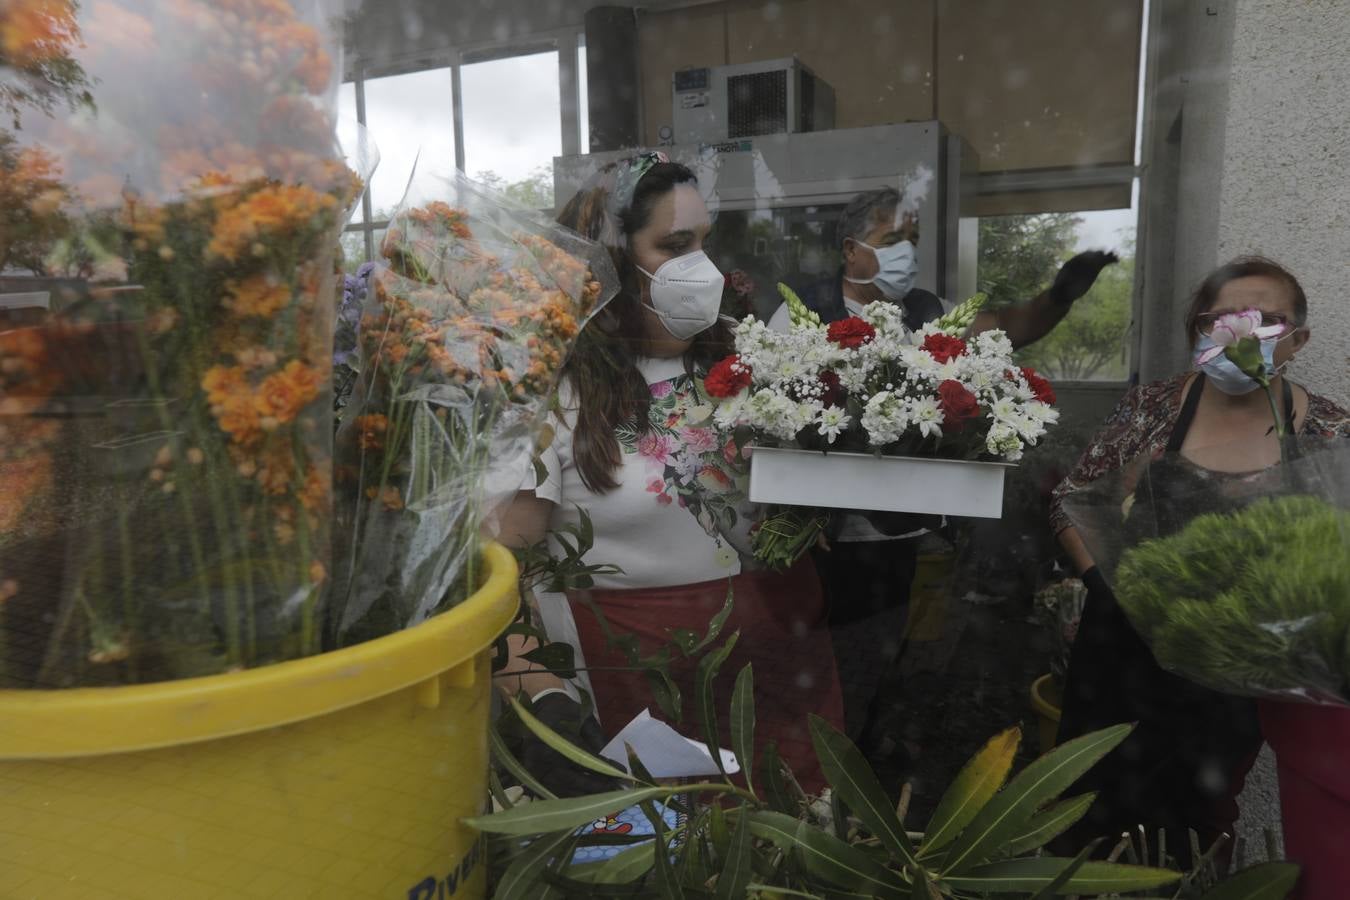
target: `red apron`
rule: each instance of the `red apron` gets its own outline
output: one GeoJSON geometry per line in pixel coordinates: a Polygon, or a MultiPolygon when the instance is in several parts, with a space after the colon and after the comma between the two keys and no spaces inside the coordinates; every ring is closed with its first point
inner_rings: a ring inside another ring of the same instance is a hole
{"type": "Polygon", "coordinates": [[[1295,896],[1299,900],[1344,900],[1350,890],[1350,708],[1263,700],[1259,704],[1263,732],[1277,757],[1286,858],[1301,865],[1302,873],[1295,896]]]}
{"type": "MultiPolygon", "coordinates": [[[[660,588],[586,591],[604,615],[614,635],[636,634],[644,656],[665,645],[672,629],[689,629],[702,637],[714,615],[724,606],[729,585],[734,591],[734,608],[715,647],[737,630],[741,635],[715,682],[714,693],[721,743],[729,747],[729,706],[735,678],[747,663],[753,664],[756,723],[756,765],[760,751],[771,739],[805,790],[816,793],[826,786],[810,741],[807,713],[819,715],[843,730],[842,700],[818,576],[808,556],[784,573],[746,572],[731,579],[660,588]]],[[[609,738],[646,707],[661,715],[645,676],[631,671],[594,671],[596,667],[627,666],[627,661],[617,649],[607,647],[599,623],[580,596],[572,596],[572,607],[603,727],[609,738]]],[[[689,737],[702,738],[696,710],[696,661],[675,655],[671,673],[682,694],[683,720],[677,728],[689,737]]]]}

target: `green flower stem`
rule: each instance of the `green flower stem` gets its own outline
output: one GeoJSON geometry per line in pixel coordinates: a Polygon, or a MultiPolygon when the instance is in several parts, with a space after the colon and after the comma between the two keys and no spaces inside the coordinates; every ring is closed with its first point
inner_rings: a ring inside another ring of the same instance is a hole
{"type": "MultiPolygon", "coordinates": [[[[185,492],[179,491],[177,495],[182,511],[201,601],[205,603],[210,587],[207,578],[204,551],[191,503],[185,492]]],[[[169,413],[154,364],[154,358],[143,331],[139,327],[136,331],[139,348],[145,365],[147,384],[163,430],[167,432],[176,432],[175,423],[169,413]]]]}
{"type": "MultiPolygon", "coordinates": [[[[121,591],[123,598],[123,623],[130,633],[138,635],[142,633],[139,627],[139,606],[135,584],[133,557],[133,545],[129,525],[129,504],[124,500],[118,503],[117,520],[119,547],[121,562],[121,591]]],[[[134,651],[128,660],[133,668],[132,681],[136,680],[134,670],[136,654],[134,651]]]]}
{"type": "Polygon", "coordinates": [[[1271,386],[1268,381],[1263,387],[1272,413],[1277,441],[1279,445],[1280,463],[1285,462],[1285,438],[1287,434],[1287,426],[1280,411],[1271,386]]]}

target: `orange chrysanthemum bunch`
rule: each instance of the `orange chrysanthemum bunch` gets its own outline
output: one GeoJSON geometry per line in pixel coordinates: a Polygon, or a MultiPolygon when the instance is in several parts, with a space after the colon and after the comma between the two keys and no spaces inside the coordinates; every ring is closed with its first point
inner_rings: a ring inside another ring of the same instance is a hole
{"type": "Polygon", "coordinates": [[[35,274],[66,278],[42,325],[0,331],[1,443],[30,451],[24,467],[0,449],[0,572],[22,586],[0,628],[65,625],[33,646],[56,648],[31,658],[6,658],[9,681],[45,686],[162,680],[262,664],[323,650],[324,607],[332,566],[328,531],[333,509],[330,382],[335,250],[341,226],[363,184],[335,152],[334,39],[318,9],[286,0],[99,0],[8,0],[0,20],[0,66],[24,67],[29,93],[0,93],[21,128],[0,117],[0,163],[11,173],[0,193],[25,221],[60,213],[66,226],[22,257],[35,274]],[[20,571],[43,563],[2,534],[43,486],[60,485],[61,520],[86,537],[61,543],[80,550],[54,579],[20,571]],[[52,597],[25,597],[31,584],[55,584],[52,597]],[[12,624],[30,601],[37,619],[12,624]],[[82,104],[96,113],[64,114],[82,104]],[[76,415],[51,419],[53,407],[76,415]]]}
{"type": "Polygon", "coordinates": [[[480,525],[494,503],[515,490],[528,470],[534,441],[570,345],[615,280],[603,251],[575,234],[512,215],[482,188],[459,176],[434,183],[440,198],[408,207],[394,215],[381,249],[387,265],[373,270],[359,332],[360,380],[338,439],[340,502],[347,504],[339,518],[355,534],[343,544],[359,547],[352,562],[361,578],[349,577],[345,608],[371,611],[350,627],[358,637],[383,617],[412,625],[473,589],[480,525]],[[418,547],[444,547],[444,555],[429,561],[418,547]]]}

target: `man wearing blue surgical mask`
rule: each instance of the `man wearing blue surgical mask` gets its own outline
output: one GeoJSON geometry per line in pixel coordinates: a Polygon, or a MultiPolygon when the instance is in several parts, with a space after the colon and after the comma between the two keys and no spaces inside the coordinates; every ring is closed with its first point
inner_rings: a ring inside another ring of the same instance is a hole
{"type": "MultiPolygon", "coordinates": [[[[857,511],[836,511],[827,530],[829,548],[814,553],[829,603],[830,627],[843,690],[848,732],[874,760],[896,749],[886,732],[879,690],[898,658],[907,615],[910,587],[916,570],[918,538],[941,524],[941,517],[857,511]]],[[[835,231],[842,264],[835,274],[815,281],[787,283],[826,324],[860,314],[869,302],[891,302],[903,308],[905,326],[914,331],[948,311],[952,304],[916,286],[918,229],[911,216],[899,214],[900,193],[891,187],[857,194],[844,208],[835,231]]],[[[1112,252],[1088,251],[1065,262],[1050,287],[1028,302],[978,314],[970,332],[1002,328],[1015,346],[1028,345],[1048,333],[1089,290],[1104,267],[1118,260],[1112,252]]],[[[770,317],[770,328],[788,331],[789,315],[785,303],[770,317]]]]}
{"type": "MultiPolygon", "coordinates": [[[[901,196],[893,187],[859,193],[845,207],[836,226],[836,244],[841,255],[841,265],[835,274],[816,280],[788,279],[787,283],[826,324],[858,314],[869,303],[881,301],[895,303],[905,311],[905,323],[912,331],[939,317],[954,304],[914,285],[918,275],[917,251],[918,229],[913,216],[898,213],[901,196]]],[[[1050,287],[1028,302],[978,314],[970,332],[975,333],[997,327],[1007,334],[1015,347],[1025,346],[1047,335],[1069,311],[1073,303],[1088,292],[1105,266],[1118,262],[1114,252],[1088,251],[1072,257],[1061,268],[1050,287]]],[[[789,320],[785,304],[777,309],[769,321],[771,329],[787,331],[789,320]]]]}

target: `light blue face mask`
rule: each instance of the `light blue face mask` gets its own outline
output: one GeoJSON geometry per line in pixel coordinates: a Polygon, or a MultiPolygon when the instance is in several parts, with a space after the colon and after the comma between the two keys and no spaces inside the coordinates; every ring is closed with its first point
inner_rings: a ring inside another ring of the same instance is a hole
{"type": "Polygon", "coordinates": [[[857,244],[872,251],[878,261],[878,273],[870,279],[856,279],[845,276],[845,280],[857,284],[874,284],[886,298],[892,301],[901,301],[913,287],[916,280],[918,267],[914,244],[907,240],[900,241],[895,244],[877,248],[855,238],[857,244]]]}
{"type": "MultiPolygon", "coordinates": [[[[1260,387],[1259,383],[1246,374],[1231,360],[1224,354],[1220,354],[1212,359],[1198,366],[1210,382],[1221,391],[1227,394],[1236,396],[1246,394],[1260,387]]],[[[1273,356],[1276,345],[1284,336],[1267,338],[1260,341],[1260,350],[1265,367],[1272,377],[1277,373],[1273,360],[1273,356]]],[[[1194,349],[1193,358],[1218,345],[1207,335],[1200,335],[1194,349]]]]}

